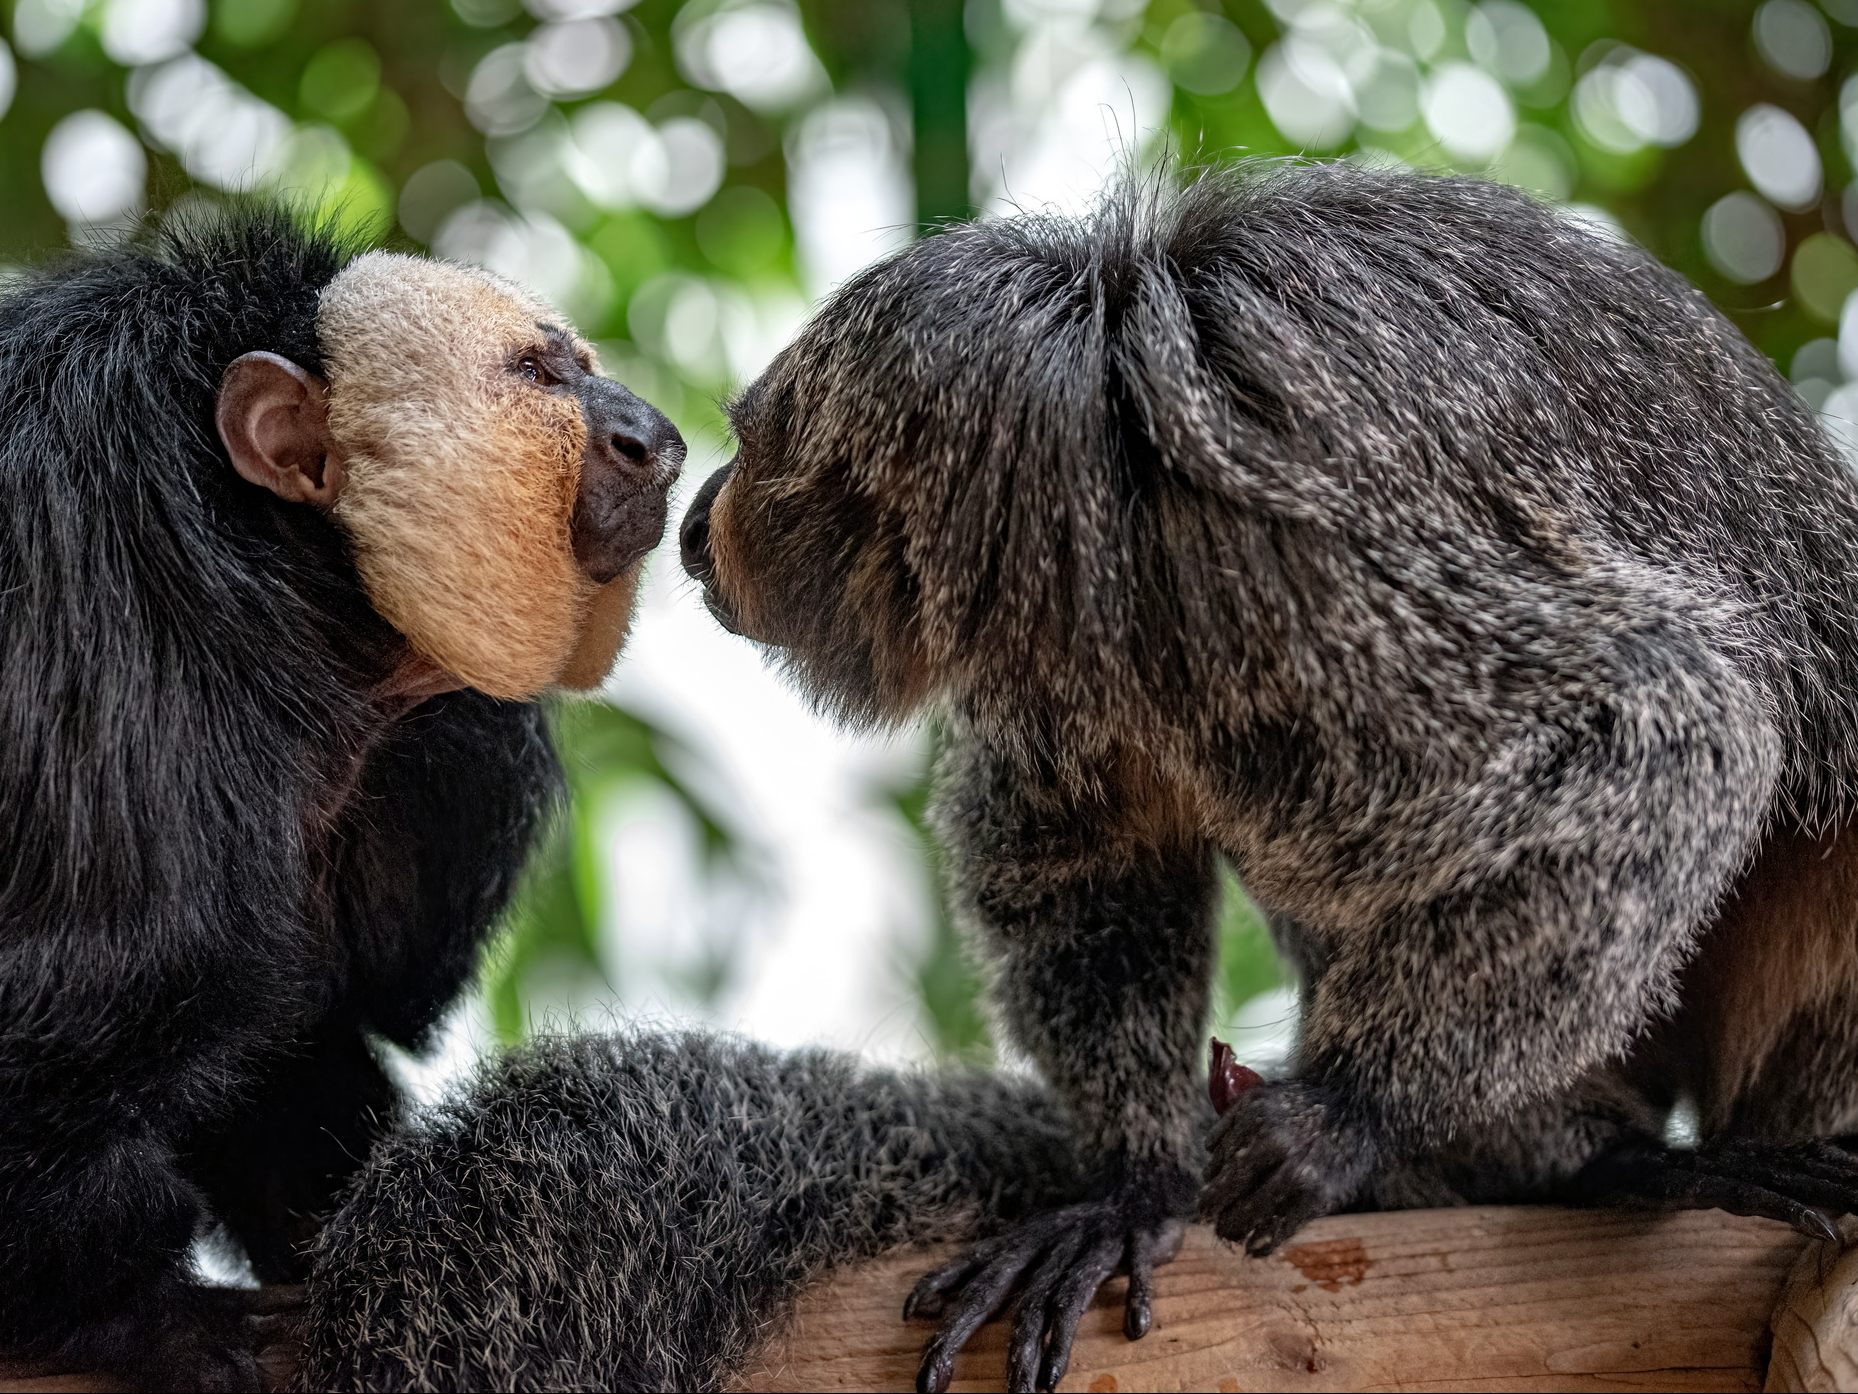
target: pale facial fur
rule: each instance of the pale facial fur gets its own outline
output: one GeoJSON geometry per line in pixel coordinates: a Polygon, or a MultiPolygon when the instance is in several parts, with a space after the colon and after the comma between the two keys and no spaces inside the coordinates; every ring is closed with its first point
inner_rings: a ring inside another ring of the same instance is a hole
{"type": "Polygon", "coordinates": [[[509,370],[514,357],[539,340],[541,323],[565,324],[559,315],[515,287],[473,269],[379,251],[360,257],[333,279],[321,297],[317,330],[326,350],[329,427],[349,474],[333,514],[350,538],[357,567],[374,606],[423,654],[469,685],[496,697],[529,698],[552,686],[594,687],[609,671],[629,627],[638,566],[601,588],[584,576],[573,555],[569,530],[586,440],[585,419],[574,400],[538,392],[509,370]],[[409,345],[432,345],[431,353],[409,352],[409,345]]]}

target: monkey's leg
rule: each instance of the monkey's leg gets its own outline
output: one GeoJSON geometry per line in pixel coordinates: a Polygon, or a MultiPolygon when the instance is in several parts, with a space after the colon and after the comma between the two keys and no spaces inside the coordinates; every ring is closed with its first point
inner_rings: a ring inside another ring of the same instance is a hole
{"type": "Polygon", "coordinates": [[[1783,1143],[1858,1133],[1858,828],[1847,826],[1818,836],[1783,828],[1769,831],[1757,858],[1717,917],[1683,978],[1681,1011],[1658,1035],[1673,1074],[1697,1100],[1699,1133],[1704,1140],[1736,1138],[1783,1143]]]}
{"type": "Polygon", "coordinates": [[[305,1251],[342,1187],[365,1160],[375,1137],[393,1120],[399,1097],[360,1032],[354,1028],[332,1029],[290,1055],[262,1085],[252,1105],[231,1124],[190,1148],[187,1169],[209,1197],[211,1211],[247,1254],[257,1278],[266,1283],[300,1282],[308,1269],[305,1251]]]}
{"type": "Polygon", "coordinates": [[[1362,866],[1391,868],[1432,894],[1401,904],[1398,876],[1388,873],[1386,902],[1361,924],[1332,933],[1335,951],[1311,997],[1290,1078],[1252,1090],[1214,1129],[1203,1208],[1222,1236],[1267,1254],[1310,1219],[1352,1205],[1380,1169],[1571,1091],[1581,1077],[1622,1054],[1665,1004],[1698,931],[1753,848],[1769,807],[1778,764],[1777,741],[1756,694],[1731,667],[1677,626],[1641,626],[1606,656],[1607,684],[1571,672],[1565,681],[1586,700],[1518,725],[1472,779],[1384,802],[1358,831],[1362,866]]]}
{"type": "Polygon", "coordinates": [[[942,1327],[924,1349],[919,1388],[945,1389],[957,1351],[986,1320],[1011,1304],[1015,1308],[1008,1371],[1012,1390],[1052,1389],[1064,1374],[1074,1333],[1097,1289],[1116,1272],[1129,1273],[1124,1330],[1134,1340],[1150,1326],[1153,1269],[1173,1255],[1193,1204],[1196,1137],[1208,1107],[1196,1082],[1213,948],[1215,872],[1208,848],[1119,848],[1101,810],[1081,812],[1031,786],[1022,773],[975,746],[956,746],[945,760],[936,818],[950,856],[953,888],[994,967],[1000,1020],[1013,1041],[1035,1060],[1072,1117],[1099,1178],[1097,1199],[1033,1218],[920,1281],[904,1315],[942,1317],[942,1327]]]}
{"type": "Polygon", "coordinates": [[[1671,1110],[1668,1099],[1652,1096],[1625,1066],[1613,1066],[1590,1075],[1565,1097],[1549,1099],[1422,1152],[1385,1158],[1352,1206],[1369,1211],[1464,1205],[1567,1203],[1586,1200],[1573,1190],[1595,1160],[1625,1146],[1658,1146],[1671,1110]]]}
{"type": "Polygon", "coordinates": [[[1588,1203],[1701,1205],[1781,1219],[1812,1235],[1828,1229],[1821,1210],[1843,1214],[1858,1208],[1858,1157],[1829,1141],[1858,1129],[1858,893],[1858,840],[1849,828],[1817,837],[1783,827],[1770,830],[1755,861],[1724,904],[1683,976],[1681,1010],[1655,1033],[1646,1053],[1697,1102],[1700,1142],[1695,1148],[1667,1148],[1654,1138],[1602,1152],[1577,1180],[1575,1198],[1588,1203]]]}

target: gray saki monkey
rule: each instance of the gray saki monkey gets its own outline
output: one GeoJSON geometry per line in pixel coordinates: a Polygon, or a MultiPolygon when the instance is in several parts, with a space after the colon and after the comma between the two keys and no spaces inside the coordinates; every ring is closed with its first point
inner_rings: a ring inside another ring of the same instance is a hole
{"type": "Polygon", "coordinates": [[[1858,1165],[1829,1139],[1858,1129],[1858,927],[1849,821],[1858,792],[1858,484],[1808,406],[1703,296],[1641,252],[1514,190],[1477,180],[1296,163],[1128,179],[1089,214],[988,220],[931,236],[850,280],[732,408],[738,454],[703,486],[682,526],[683,561],[722,624],[761,643],[811,696],[858,725],[940,713],[948,731],[934,815],[1005,1033],[1053,1086],[1095,1183],[1087,1200],[1037,1215],[921,1281],[908,1312],[942,1321],[923,1357],[921,1387],[945,1388],[959,1348],[995,1312],[1014,1309],[1008,1376],[1014,1390],[1055,1387],[1086,1304],[1120,1271],[1130,1338],[1149,1329],[1154,1273],[1196,1210],[1252,1254],[1268,1254],[1312,1218],[1351,1207],[1550,1197],[1699,1204],[1779,1217],[1814,1235],[1858,1200],[1858,1165]],[[1202,1060],[1219,857],[1233,863],[1302,975],[1303,1011],[1291,1064],[1208,1129],[1202,1060]],[[1696,1150],[1665,1147],[1665,1121],[1685,1095],[1703,1119],[1696,1150]]]}

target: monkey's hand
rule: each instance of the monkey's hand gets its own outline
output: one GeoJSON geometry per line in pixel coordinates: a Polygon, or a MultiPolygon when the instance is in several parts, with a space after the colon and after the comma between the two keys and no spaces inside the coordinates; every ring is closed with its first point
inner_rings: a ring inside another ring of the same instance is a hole
{"type": "Polygon", "coordinates": [[[262,1388],[256,1352],[265,1297],[254,1291],[205,1286],[179,1277],[165,1277],[102,1326],[87,1328],[72,1338],[61,1353],[61,1364],[92,1364],[126,1378],[134,1387],[155,1390],[192,1390],[210,1394],[242,1394],[262,1388]]]}
{"type": "Polygon", "coordinates": [[[1040,1214],[922,1277],[905,1303],[904,1317],[942,1318],[941,1327],[925,1346],[917,1381],[919,1391],[947,1390],[957,1354],[982,1324],[1012,1304],[1015,1312],[1009,1347],[1008,1388],[1013,1391],[1053,1390],[1065,1374],[1076,1330],[1099,1288],[1115,1274],[1126,1273],[1129,1279],[1124,1305],[1124,1331],[1130,1340],[1141,1339],[1152,1325],[1153,1269],[1177,1255],[1193,1201],[1194,1183],[1186,1169],[1163,1165],[1129,1174],[1106,1198],[1040,1214]]]}
{"type": "Polygon", "coordinates": [[[1212,1130],[1200,1212],[1222,1239],[1241,1244],[1255,1258],[1269,1254],[1308,1221],[1344,1209],[1358,1198],[1378,1163],[1380,1150],[1371,1129],[1348,1109],[1336,1092],[1314,1082],[1287,1080],[1261,1084],[1242,1094],[1212,1130]]]}
{"type": "Polygon", "coordinates": [[[1730,1213],[1781,1220],[1811,1238],[1831,1240],[1838,1236],[1827,1215],[1858,1214],[1858,1157],[1842,1146],[1826,1141],[1776,1143],[1730,1138],[1705,1143],[1693,1149],[1668,1147],[1650,1140],[1626,1142],[1595,1159],[1575,1178],[1576,1199],[1595,1205],[1657,1205],[1681,1208],[1716,1208],[1730,1213]]]}

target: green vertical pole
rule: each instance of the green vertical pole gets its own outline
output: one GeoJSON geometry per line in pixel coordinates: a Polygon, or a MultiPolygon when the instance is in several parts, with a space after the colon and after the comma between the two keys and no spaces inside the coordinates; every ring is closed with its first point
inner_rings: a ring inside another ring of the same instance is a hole
{"type": "Polygon", "coordinates": [[[967,96],[973,60],[964,20],[965,0],[909,0],[910,46],[907,64],[914,141],[913,172],[916,217],[919,229],[968,216],[974,212],[970,189],[967,96]]]}

